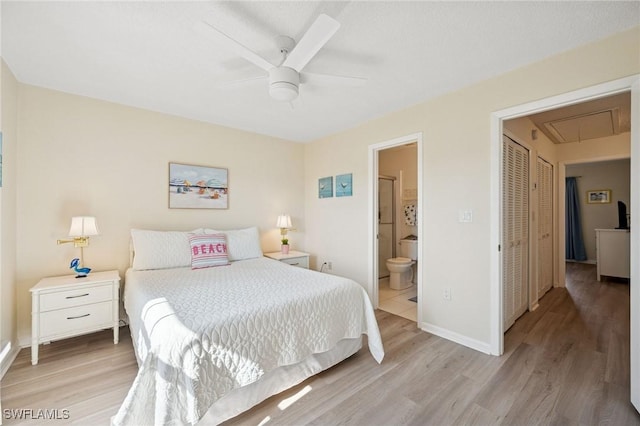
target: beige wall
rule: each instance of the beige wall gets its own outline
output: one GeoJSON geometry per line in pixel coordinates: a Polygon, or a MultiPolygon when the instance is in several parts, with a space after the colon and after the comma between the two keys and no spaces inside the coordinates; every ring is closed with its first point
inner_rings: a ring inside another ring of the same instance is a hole
{"type": "Polygon", "coordinates": [[[303,145],[264,136],[30,86],[20,85],[18,172],[17,271],[18,330],[21,343],[25,344],[30,334],[30,301],[29,288],[44,276],[69,274],[69,261],[80,253],[71,244],[56,246],[56,239],[66,237],[72,215],[96,215],[102,235],[92,238],[90,246],[85,250],[85,263],[96,270],[118,269],[123,273],[128,264],[129,230],[133,228],[188,230],[199,226],[226,229],[257,225],[261,231],[263,249],[267,251],[279,249],[279,234],[275,226],[277,215],[286,212],[290,214],[297,230],[291,237],[294,249],[304,249],[303,168],[303,145]],[[168,162],[178,162],[229,168],[229,210],[192,210],[168,208],[168,162]]]}
{"type": "Polygon", "coordinates": [[[16,195],[17,171],[16,167],[17,153],[17,106],[18,83],[10,70],[2,59],[1,63],[0,98],[1,102],[0,129],[2,133],[2,188],[0,188],[0,351],[8,341],[17,349],[16,296],[15,284],[16,274],[16,195]]]}
{"type": "Polygon", "coordinates": [[[630,157],[630,132],[620,134],[608,137],[588,140],[580,143],[562,144],[557,147],[557,158],[559,162],[569,163],[582,162],[586,162],[593,159],[630,157]]]}
{"type": "Polygon", "coordinates": [[[583,164],[566,165],[566,176],[581,176],[577,180],[580,199],[582,228],[584,241],[588,260],[592,262],[596,261],[595,229],[612,229],[618,227],[618,216],[617,201],[623,201],[629,210],[630,204],[630,159],[598,162],[583,164]],[[596,190],[599,189],[610,189],[612,198],[611,203],[605,204],[588,204],[586,194],[587,190],[596,190]]]}
{"type": "Polygon", "coordinates": [[[640,26],[602,41],[575,49],[523,68],[370,122],[345,132],[327,137],[305,146],[306,212],[307,223],[312,224],[307,233],[307,249],[322,259],[332,258],[335,271],[367,284],[369,262],[367,246],[368,225],[367,158],[369,145],[418,132],[424,133],[424,147],[422,159],[425,198],[421,206],[424,222],[423,259],[422,296],[423,325],[444,330],[479,346],[490,343],[490,249],[490,243],[491,113],[496,111],[638,73],[640,69],[640,26]],[[352,171],[354,178],[354,197],[348,200],[318,199],[315,192],[317,178],[352,171]],[[457,221],[458,209],[473,209],[473,223],[463,225],[457,221]],[[444,301],[442,295],[444,286],[451,289],[452,301],[444,301]]]}

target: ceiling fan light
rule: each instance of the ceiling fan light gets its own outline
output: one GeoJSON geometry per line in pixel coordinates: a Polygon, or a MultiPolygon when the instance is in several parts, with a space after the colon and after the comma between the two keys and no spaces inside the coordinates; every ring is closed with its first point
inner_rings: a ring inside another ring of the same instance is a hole
{"type": "Polygon", "coordinates": [[[270,70],[269,75],[269,92],[271,97],[279,101],[291,101],[297,97],[299,92],[298,86],[300,81],[298,72],[293,69],[286,67],[278,67],[270,70]]]}
{"type": "Polygon", "coordinates": [[[275,82],[270,84],[269,92],[270,96],[276,100],[281,101],[291,101],[297,97],[299,93],[298,86],[294,84],[287,82],[275,82]]]}

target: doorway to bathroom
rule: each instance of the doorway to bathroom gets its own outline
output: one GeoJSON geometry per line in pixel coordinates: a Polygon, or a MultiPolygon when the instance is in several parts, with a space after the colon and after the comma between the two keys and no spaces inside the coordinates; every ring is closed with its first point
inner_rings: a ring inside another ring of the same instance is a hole
{"type": "MultiPolygon", "coordinates": [[[[379,309],[417,322],[417,293],[415,281],[415,260],[407,260],[405,265],[397,266],[388,263],[401,258],[410,259],[402,254],[398,244],[397,231],[401,226],[402,214],[397,210],[402,203],[397,203],[401,178],[391,175],[380,175],[378,179],[378,271],[379,309]],[[391,279],[395,275],[396,279],[393,286],[391,279]],[[399,267],[402,271],[389,271],[399,267]]],[[[381,171],[385,169],[386,160],[398,150],[403,149],[407,152],[400,153],[407,160],[412,161],[411,157],[415,157],[415,143],[414,146],[406,146],[384,150],[379,153],[379,163],[381,171]]],[[[399,169],[395,175],[402,176],[403,171],[399,169]]],[[[415,215],[415,205],[413,210],[415,215]]]]}
{"type": "Polygon", "coordinates": [[[420,269],[420,228],[421,217],[419,206],[422,170],[418,160],[421,150],[422,134],[416,134],[370,147],[370,173],[370,182],[372,235],[370,236],[371,254],[370,294],[375,306],[381,310],[418,322],[420,315],[421,276],[420,269]]]}

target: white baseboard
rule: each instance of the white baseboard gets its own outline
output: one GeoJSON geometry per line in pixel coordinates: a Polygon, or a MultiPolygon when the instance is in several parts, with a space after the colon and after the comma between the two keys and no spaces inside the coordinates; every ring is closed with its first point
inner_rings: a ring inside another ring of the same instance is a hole
{"type": "Polygon", "coordinates": [[[571,263],[578,263],[589,264],[593,264],[593,265],[597,264],[597,261],[592,259],[588,259],[583,261],[576,261],[571,259],[567,259],[564,261],[571,263]]]}
{"type": "Polygon", "coordinates": [[[424,322],[419,326],[422,330],[454,342],[478,351],[487,354],[492,355],[490,346],[488,343],[476,340],[468,337],[443,328],[424,322]]]}
{"type": "Polygon", "coordinates": [[[12,344],[11,342],[7,342],[5,346],[1,349],[0,356],[0,379],[3,378],[17,356],[21,348],[16,344],[12,344]]]}
{"type": "Polygon", "coordinates": [[[18,346],[21,348],[27,348],[31,347],[31,340],[30,336],[29,336],[19,339],[18,346]]]}

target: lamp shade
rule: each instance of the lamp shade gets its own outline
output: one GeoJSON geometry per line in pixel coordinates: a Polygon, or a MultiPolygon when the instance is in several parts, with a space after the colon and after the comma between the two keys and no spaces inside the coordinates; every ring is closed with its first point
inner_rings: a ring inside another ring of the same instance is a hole
{"type": "Polygon", "coordinates": [[[96,218],[89,216],[79,216],[77,217],[72,217],[72,219],[69,234],[70,237],[81,237],[99,235],[99,230],[97,226],[96,218]]]}
{"type": "Polygon", "coordinates": [[[281,228],[285,228],[287,229],[292,227],[291,219],[290,216],[285,214],[286,215],[279,215],[277,221],[276,227],[281,228]]]}

